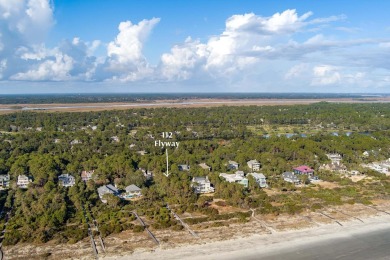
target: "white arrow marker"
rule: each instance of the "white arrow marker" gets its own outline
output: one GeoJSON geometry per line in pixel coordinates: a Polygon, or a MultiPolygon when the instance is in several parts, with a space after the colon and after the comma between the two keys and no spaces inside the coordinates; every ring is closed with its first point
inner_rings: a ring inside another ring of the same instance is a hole
{"type": "Polygon", "coordinates": [[[168,171],[168,166],[169,168],[168,161],[168,152],[166,148],[166,173],[163,174],[167,177],[170,175],[168,171]]]}

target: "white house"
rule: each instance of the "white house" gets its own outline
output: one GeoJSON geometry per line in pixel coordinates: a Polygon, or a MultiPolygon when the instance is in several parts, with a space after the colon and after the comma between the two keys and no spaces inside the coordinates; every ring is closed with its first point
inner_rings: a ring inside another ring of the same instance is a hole
{"type": "Polygon", "coordinates": [[[210,193],[214,192],[214,188],[211,186],[211,182],[209,180],[207,176],[205,177],[193,177],[191,186],[194,188],[195,193],[210,193]]]}
{"type": "Polygon", "coordinates": [[[28,184],[32,182],[32,180],[28,177],[25,175],[20,175],[18,176],[17,185],[18,187],[23,189],[27,189],[28,188],[28,184]]]}
{"type": "Polygon", "coordinates": [[[227,181],[231,183],[238,183],[245,186],[247,189],[248,185],[248,180],[249,179],[245,178],[244,173],[243,171],[238,171],[234,174],[222,173],[221,172],[219,176],[223,178],[227,181]]]}
{"type": "Polygon", "coordinates": [[[269,186],[268,185],[266,181],[266,177],[261,173],[250,173],[247,175],[251,175],[255,180],[261,188],[265,188],[269,186]]]}
{"type": "Polygon", "coordinates": [[[75,178],[71,175],[67,174],[63,174],[58,177],[58,178],[60,185],[64,187],[73,187],[71,186],[75,185],[75,178]]]}
{"type": "Polygon", "coordinates": [[[102,197],[106,194],[112,194],[116,196],[120,195],[119,194],[119,190],[111,184],[107,184],[109,185],[104,185],[100,187],[97,189],[99,196],[99,197],[103,203],[107,203],[107,200],[102,197]]]}
{"type": "Polygon", "coordinates": [[[131,199],[136,198],[142,196],[140,188],[133,184],[131,184],[125,188],[125,190],[126,192],[121,196],[125,199],[131,199]]]}
{"type": "Polygon", "coordinates": [[[250,168],[252,172],[255,171],[259,171],[261,166],[261,164],[256,160],[251,160],[247,162],[248,167],[250,168]]]}
{"type": "Polygon", "coordinates": [[[227,164],[228,168],[228,169],[237,170],[239,168],[239,164],[237,162],[233,161],[228,161],[228,166],[227,164]]]}

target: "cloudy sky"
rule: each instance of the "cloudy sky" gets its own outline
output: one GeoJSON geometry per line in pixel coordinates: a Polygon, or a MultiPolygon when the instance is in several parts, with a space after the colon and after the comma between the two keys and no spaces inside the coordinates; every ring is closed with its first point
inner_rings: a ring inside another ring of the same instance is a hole
{"type": "Polygon", "coordinates": [[[104,0],[0,0],[0,94],[15,93],[116,92],[339,92],[389,93],[390,88],[390,1],[267,1],[253,0],[198,1],[104,0]]]}

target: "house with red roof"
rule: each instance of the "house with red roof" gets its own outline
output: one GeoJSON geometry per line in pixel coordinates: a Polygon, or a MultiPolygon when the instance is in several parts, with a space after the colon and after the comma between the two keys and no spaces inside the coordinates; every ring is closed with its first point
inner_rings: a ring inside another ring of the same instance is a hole
{"type": "Polygon", "coordinates": [[[312,176],[314,174],[314,170],[310,168],[311,167],[304,165],[303,165],[293,168],[293,172],[296,174],[304,174],[310,176],[312,176]]]}

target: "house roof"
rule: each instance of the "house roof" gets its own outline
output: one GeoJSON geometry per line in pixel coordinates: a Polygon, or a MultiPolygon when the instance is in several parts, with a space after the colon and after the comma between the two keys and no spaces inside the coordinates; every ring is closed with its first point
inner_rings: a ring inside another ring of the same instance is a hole
{"type": "Polygon", "coordinates": [[[264,179],[267,178],[263,175],[265,174],[260,173],[250,173],[247,175],[251,175],[256,179],[264,179]]]}
{"type": "Polygon", "coordinates": [[[200,183],[204,183],[209,182],[209,180],[207,176],[205,177],[193,177],[192,182],[200,183]]]}
{"type": "Polygon", "coordinates": [[[303,173],[309,173],[314,172],[314,170],[310,168],[311,167],[304,165],[300,165],[302,166],[299,166],[293,169],[299,171],[303,173]]]}
{"type": "Polygon", "coordinates": [[[178,167],[184,170],[189,170],[190,168],[190,166],[186,164],[180,164],[182,165],[178,165],[178,167]]]}
{"type": "Polygon", "coordinates": [[[118,193],[118,189],[111,184],[107,184],[109,185],[104,185],[98,188],[98,193],[101,194],[111,193],[112,194],[118,193]]]}
{"type": "Polygon", "coordinates": [[[239,164],[235,161],[230,161],[229,159],[228,163],[231,164],[237,164],[237,165],[239,164]]]}
{"type": "Polygon", "coordinates": [[[299,181],[298,177],[291,172],[285,172],[282,174],[283,178],[288,178],[294,181],[299,181]]]}
{"type": "Polygon", "coordinates": [[[84,171],[86,170],[82,171],[81,176],[82,177],[86,177],[91,176],[94,172],[94,170],[90,171],[84,171]]]}
{"type": "Polygon", "coordinates": [[[29,180],[29,177],[25,175],[18,175],[18,181],[21,180],[29,180]]]}
{"type": "Polygon", "coordinates": [[[248,164],[261,164],[256,160],[251,160],[246,163],[248,164]]]}
{"type": "Polygon", "coordinates": [[[133,184],[130,185],[125,188],[126,192],[137,192],[141,191],[141,189],[135,185],[133,184]]]}
{"type": "Polygon", "coordinates": [[[206,163],[203,163],[199,164],[200,167],[204,169],[210,169],[210,165],[209,167],[206,163]]]}

